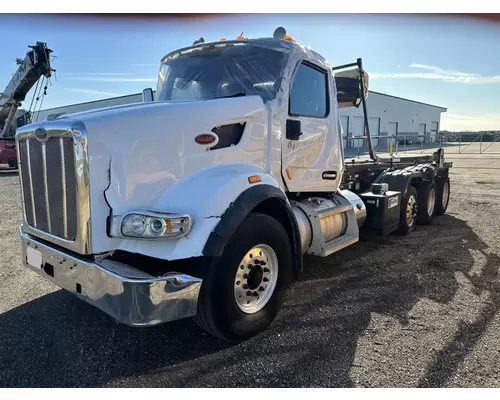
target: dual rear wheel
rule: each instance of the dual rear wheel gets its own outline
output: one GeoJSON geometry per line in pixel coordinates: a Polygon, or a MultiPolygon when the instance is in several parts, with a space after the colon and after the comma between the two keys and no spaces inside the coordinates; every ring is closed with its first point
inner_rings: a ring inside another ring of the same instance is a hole
{"type": "Polygon", "coordinates": [[[449,178],[442,178],[432,182],[420,182],[416,185],[409,185],[407,192],[407,196],[403,199],[400,211],[400,222],[398,232],[402,234],[407,234],[413,231],[416,225],[426,225],[430,224],[435,216],[443,215],[446,211],[449,203],[450,187],[449,178]]]}

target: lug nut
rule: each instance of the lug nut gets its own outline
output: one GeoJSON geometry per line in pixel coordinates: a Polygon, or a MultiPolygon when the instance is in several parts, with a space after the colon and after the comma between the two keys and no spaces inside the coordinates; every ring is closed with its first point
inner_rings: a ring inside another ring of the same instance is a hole
{"type": "Polygon", "coordinates": [[[261,261],[257,259],[254,260],[255,264],[259,265],[260,263],[261,265],[261,261]]]}
{"type": "Polygon", "coordinates": [[[263,266],[265,266],[267,263],[265,261],[261,261],[260,265],[261,264],[263,266]]]}
{"type": "Polygon", "coordinates": [[[260,286],[259,289],[259,291],[264,291],[265,290],[263,286],[260,286]]]}
{"type": "Polygon", "coordinates": [[[267,273],[270,272],[269,268],[264,268],[263,271],[267,273]]]}
{"type": "Polygon", "coordinates": [[[264,277],[263,280],[265,282],[269,282],[269,279],[266,277],[264,277]]]}
{"type": "Polygon", "coordinates": [[[244,284],[243,287],[243,289],[246,289],[244,290],[248,289],[248,285],[246,284],[244,284]]]}
{"type": "Polygon", "coordinates": [[[257,297],[258,295],[258,294],[255,290],[253,293],[253,296],[257,297]]]}
{"type": "Polygon", "coordinates": [[[243,277],[244,279],[248,279],[248,274],[244,274],[243,277]]]}
{"type": "Polygon", "coordinates": [[[238,281],[237,280],[236,285],[240,285],[240,283],[242,282],[238,281]]]}
{"type": "Polygon", "coordinates": [[[247,290],[247,296],[252,296],[253,294],[253,292],[249,290],[248,292],[247,290]]]}

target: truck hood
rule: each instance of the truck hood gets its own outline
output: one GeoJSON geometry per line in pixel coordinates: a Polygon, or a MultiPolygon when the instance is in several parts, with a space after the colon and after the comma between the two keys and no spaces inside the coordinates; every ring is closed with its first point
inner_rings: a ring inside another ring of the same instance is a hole
{"type": "MultiPolygon", "coordinates": [[[[78,118],[76,119],[84,118],[88,116],[98,115],[103,114],[109,114],[118,111],[129,110],[131,111],[138,108],[145,107],[151,107],[153,104],[156,105],[159,103],[163,104],[167,104],[167,102],[157,102],[153,103],[141,102],[133,103],[121,105],[118,105],[89,110],[71,113],[67,114],[63,114],[53,119],[61,120],[78,118]]],[[[169,104],[175,104],[174,102],[169,104]]]]}
{"type": "MultiPolygon", "coordinates": [[[[90,202],[93,237],[102,237],[110,210],[116,215],[136,210],[152,210],[161,206],[170,207],[161,199],[178,184],[186,185],[185,181],[205,170],[225,164],[243,164],[265,168],[265,136],[267,125],[267,110],[259,96],[244,97],[180,103],[164,102],[140,103],[97,110],[64,116],[58,120],[58,124],[65,120],[72,122],[79,121],[85,125],[87,137],[88,172],[90,183],[90,202]],[[195,139],[198,135],[209,134],[215,128],[227,125],[240,126],[241,139],[232,147],[224,136],[228,131],[219,133],[219,144],[227,144],[213,151],[206,145],[197,143],[195,139]]],[[[164,210],[175,212],[183,210],[164,210]]],[[[94,248],[101,247],[93,243],[94,248]]]]}

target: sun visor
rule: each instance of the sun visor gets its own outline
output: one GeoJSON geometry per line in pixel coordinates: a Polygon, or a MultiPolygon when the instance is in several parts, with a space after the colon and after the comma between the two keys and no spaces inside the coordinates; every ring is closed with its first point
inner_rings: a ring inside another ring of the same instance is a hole
{"type": "MultiPolygon", "coordinates": [[[[361,101],[360,74],[359,68],[355,68],[355,69],[343,71],[335,73],[335,78],[337,90],[337,95],[338,107],[341,108],[354,106],[359,108],[361,101]]],[[[367,73],[363,71],[364,95],[366,99],[368,97],[369,77],[367,73]]]]}

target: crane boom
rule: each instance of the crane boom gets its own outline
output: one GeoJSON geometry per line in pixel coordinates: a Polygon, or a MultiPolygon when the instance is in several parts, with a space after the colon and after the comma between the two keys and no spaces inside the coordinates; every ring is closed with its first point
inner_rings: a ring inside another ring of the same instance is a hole
{"type": "Polygon", "coordinates": [[[11,124],[16,114],[17,109],[25,99],[26,95],[42,76],[50,78],[54,71],[51,66],[50,57],[52,50],[48,48],[46,43],[42,42],[36,42],[35,46],[29,46],[30,50],[26,54],[25,59],[17,59],[18,69],[11,79],[5,89],[0,95],[0,132],[4,132],[4,136],[9,136],[11,124]]]}

